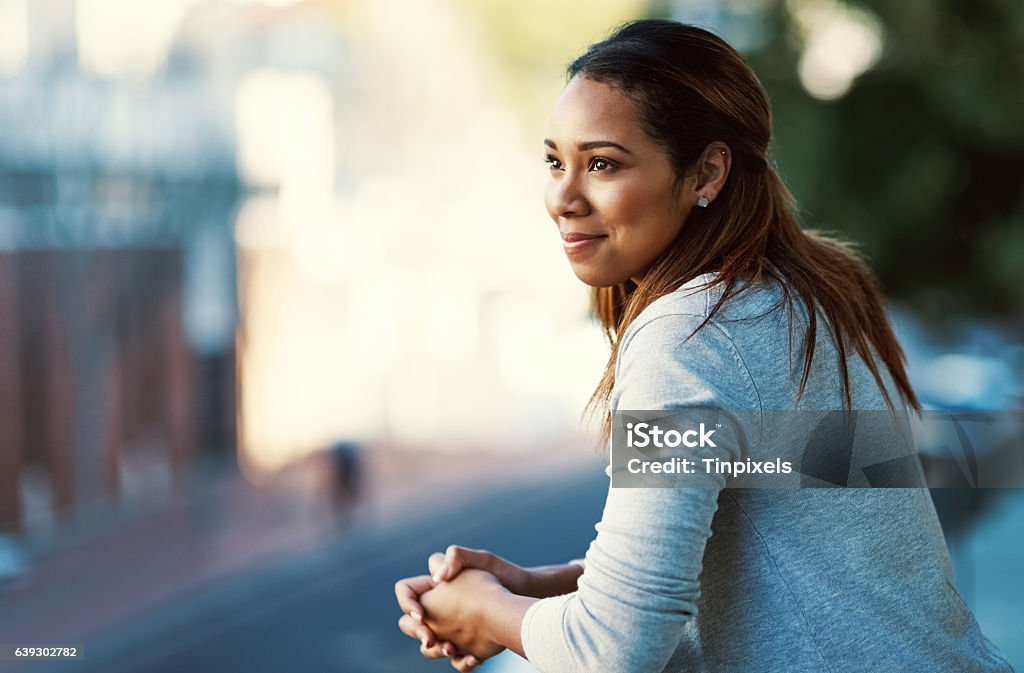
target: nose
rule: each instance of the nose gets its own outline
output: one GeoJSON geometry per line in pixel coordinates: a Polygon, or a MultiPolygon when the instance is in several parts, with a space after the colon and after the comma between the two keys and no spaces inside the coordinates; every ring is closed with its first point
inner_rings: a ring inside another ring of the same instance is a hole
{"type": "Polygon", "coordinates": [[[563,218],[581,217],[589,214],[590,206],[583,189],[573,172],[561,172],[555,171],[550,177],[545,194],[545,202],[549,215],[556,223],[563,218]]]}

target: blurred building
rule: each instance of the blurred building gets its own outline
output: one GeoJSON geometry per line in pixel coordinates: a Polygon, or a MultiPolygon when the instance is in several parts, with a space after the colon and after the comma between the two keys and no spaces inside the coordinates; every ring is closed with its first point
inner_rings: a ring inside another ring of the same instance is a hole
{"type": "Polygon", "coordinates": [[[33,526],[95,508],[105,502],[155,489],[153,479],[173,482],[203,453],[228,452],[235,445],[235,255],[231,223],[241,194],[230,92],[223,92],[223,64],[206,62],[204,52],[175,39],[188,19],[184,2],[180,12],[120,12],[117,3],[62,0],[0,0],[0,316],[0,531],[33,526]]]}
{"type": "MultiPolygon", "coordinates": [[[[496,450],[547,446],[579,428],[578,415],[607,358],[607,345],[587,314],[587,289],[573,277],[541,200],[544,165],[537,158],[541,127],[524,128],[509,107],[526,104],[493,52],[495,35],[517,43],[534,25],[506,35],[507,21],[487,20],[444,0],[410,4],[399,0],[298,1],[264,0],[0,0],[0,304],[11,328],[0,333],[0,480],[0,526],[23,527],[112,500],[159,495],[204,454],[236,455],[252,477],[343,440],[496,450]]],[[[529,76],[542,84],[544,110],[557,94],[566,44],[550,52],[551,69],[529,76]]],[[[606,26],[614,12],[607,5],[593,22],[606,26]]]]}

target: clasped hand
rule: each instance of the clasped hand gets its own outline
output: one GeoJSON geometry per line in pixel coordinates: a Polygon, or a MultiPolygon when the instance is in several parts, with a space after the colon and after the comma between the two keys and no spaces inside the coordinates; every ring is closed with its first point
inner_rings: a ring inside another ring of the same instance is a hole
{"type": "Polygon", "coordinates": [[[421,654],[431,658],[450,657],[452,666],[463,673],[472,670],[486,659],[502,651],[504,647],[491,639],[486,630],[486,616],[480,607],[488,593],[508,591],[516,593],[525,580],[526,570],[486,551],[474,550],[452,545],[445,554],[435,553],[428,560],[429,574],[399,580],[396,584],[396,596],[403,613],[398,623],[402,632],[421,641],[421,654]]]}

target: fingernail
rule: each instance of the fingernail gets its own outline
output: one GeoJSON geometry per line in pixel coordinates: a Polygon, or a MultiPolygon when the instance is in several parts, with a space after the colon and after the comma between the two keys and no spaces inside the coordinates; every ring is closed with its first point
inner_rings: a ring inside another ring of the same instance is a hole
{"type": "Polygon", "coordinates": [[[441,566],[431,579],[436,583],[440,583],[444,575],[445,567],[441,566]]]}
{"type": "Polygon", "coordinates": [[[442,651],[443,652],[445,656],[452,656],[453,652],[451,646],[447,645],[443,646],[442,651]]]}
{"type": "Polygon", "coordinates": [[[469,666],[475,666],[479,664],[478,660],[473,656],[469,656],[465,661],[465,663],[469,666]]]}
{"type": "Polygon", "coordinates": [[[423,647],[427,647],[428,640],[426,637],[422,637],[424,638],[421,638],[421,642],[423,646],[423,647]]]}
{"type": "Polygon", "coordinates": [[[422,615],[418,612],[414,610],[410,611],[409,615],[415,620],[419,622],[422,622],[422,615]]]}

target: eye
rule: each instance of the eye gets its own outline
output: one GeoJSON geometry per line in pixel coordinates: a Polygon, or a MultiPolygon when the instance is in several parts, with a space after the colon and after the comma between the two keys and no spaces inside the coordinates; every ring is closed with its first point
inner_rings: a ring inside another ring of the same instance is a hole
{"type": "Polygon", "coordinates": [[[590,163],[589,170],[598,172],[606,170],[613,167],[613,163],[609,160],[602,157],[594,157],[590,163]]]}
{"type": "Polygon", "coordinates": [[[549,168],[553,170],[559,170],[563,167],[560,161],[552,155],[546,155],[544,160],[546,164],[548,164],[549,168]]]}

